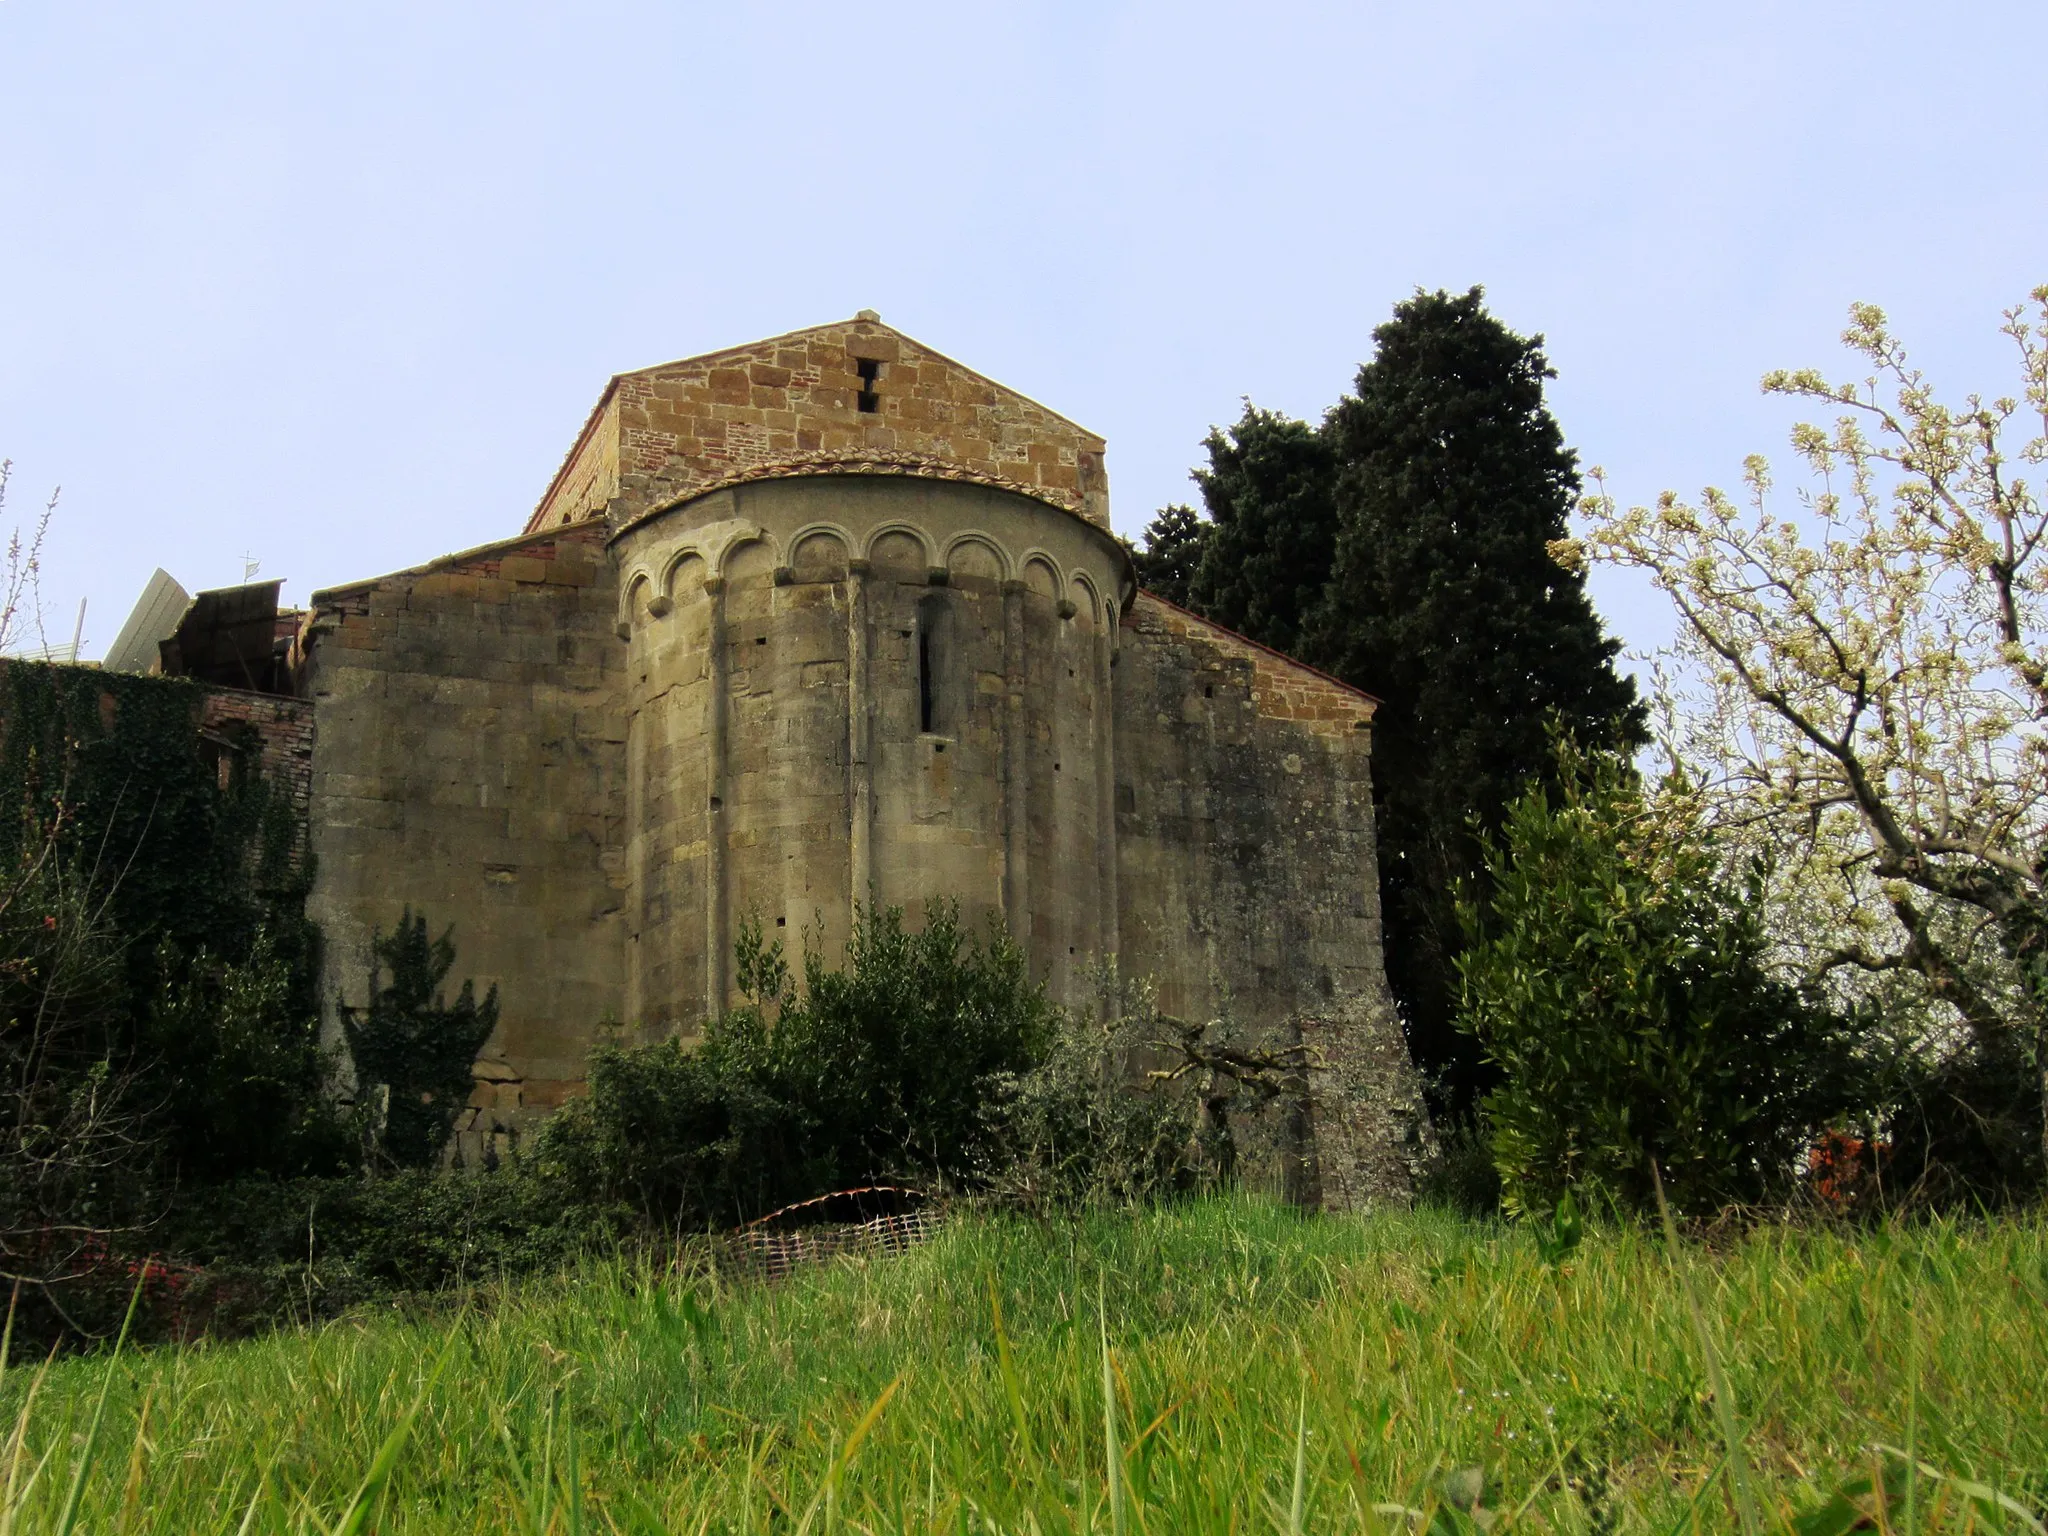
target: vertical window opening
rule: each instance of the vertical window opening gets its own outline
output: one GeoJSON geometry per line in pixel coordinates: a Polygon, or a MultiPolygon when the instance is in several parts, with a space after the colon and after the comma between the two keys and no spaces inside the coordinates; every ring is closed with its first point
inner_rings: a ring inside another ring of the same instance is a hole
{"type": "Polygon", "coordinates": [[[924,734],[941,734],[947,730],[950,722],[941,671],[948,663],[946,627],[948,620],[944,598],[934,593],[920,600],[917,607],[916,654],[919,731],[924,734]]]}
{"type": "Polygon", "coordinates": [[[918,675],[920,722],[920,731],[928,735],[934,731],[934,707],[931,646],[932,637],[928,625],[921,622],[918,633],[918,675]]]}
{"type": "Polygon", "coordinates": [[[874,359],[860,358],[855,361],[861,384],[857,399],[858,411],[865,413],[876,413],[879,409],[879,395],[876,388],[881,364],[874,359]]]}

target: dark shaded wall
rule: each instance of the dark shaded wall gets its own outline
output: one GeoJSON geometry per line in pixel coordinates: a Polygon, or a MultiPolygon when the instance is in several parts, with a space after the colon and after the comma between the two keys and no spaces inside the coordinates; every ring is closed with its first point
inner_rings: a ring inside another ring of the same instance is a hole
{"type": "Polygon", "coordinates": [[[1274,1046],[1307,1044],[1310,1063],[1306,1116],[1281,1111],[1252,1138],[1259,1177],[1299,1200],[1348,1208],[1376,1195],[1406,1193],[1426,1133],[1418,1090],[1384,975],[1371,783],[1372,699],[1142,592],[1125,614],[1114,684],[1120,966],[1126,975],[1153,978],[1162,1011],[1194,1022],[1228,1014],[1253,1038],[1274,1046]]]}

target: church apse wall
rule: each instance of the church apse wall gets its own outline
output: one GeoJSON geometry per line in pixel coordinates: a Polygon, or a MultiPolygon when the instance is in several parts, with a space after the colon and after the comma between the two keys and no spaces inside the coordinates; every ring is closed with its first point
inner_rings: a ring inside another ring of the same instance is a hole
{"type": "Polygon", "coordinates": [[[611,1024],[629,1041],[692,1036],[736,999],[732,950],[741,922],[836,961],[860,905],[957,901],[967,921],[1001,920],[1057,1002],[1087,1006],[1101,961],[1155,981],[1165,1010],[1198,1021],[1227,1010],[1265,1044],[1307,1044],[1317,1063],[1303,1096],[1263,1128],[1262,1174],[1300,1200],[1343,1206],[1407,1187],[1420,1106],[1382,971],[1371,797],[1371,698],[1134,590],[1128,553],[1110,533],[1101,438],[864,316],[613,379],[523,535],[416,569],[316,594],[299,674],[316,722],[309,806],[313,914],[327,936],[327,996],[363,999],[371,938],[410,905],[456,930],[458,975],[500,988],[501,1027],[485,1053],[458,1150],[472,1158],[579,1089],[588,1050],[611,1024]]]}
{"type": "Polygon", "coordinates": [[[967,920],[1004,919],[1057,998],[1079,1001],[1089,964],[1115,947],[1108,680],[1115,630],[1109,618],[1126,562],[1111,538],[1080,520],[1006,489],[898,474],[798,476],[745,483],[691,499],[631,524],[616,540],[629,677],[628,1015],[658,1028],[686,1027],[730,1003],[733,923],[750,916],[795,950],[805,938],[831,955],[845,943],[856,904],[902,905],[915,914],[928,897],[957,899],[967,920]]]}

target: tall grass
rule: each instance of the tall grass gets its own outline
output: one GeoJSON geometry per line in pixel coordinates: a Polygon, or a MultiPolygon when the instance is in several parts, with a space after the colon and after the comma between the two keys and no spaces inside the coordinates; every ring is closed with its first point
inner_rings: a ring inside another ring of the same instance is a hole
{"type": "Polygon", "coordinates": [[[1317,1221],[1253,1201],[1221,1201],[1133,1217],[1100,1215],[1068,1225],[976,1218],[906,1257],[837,1263],[773,1288],[727,1289],[624,1260],[501,1291],[452,1321],[369,1315],[256,1342],[69,1361],[0,1382],[0,1424],[12,1423],[0,1536],[57,1532],[74,1483],[79,1532],[1124,1532],[1461,1530],[1668,1531],[1728,1529],[2033,1530],[2048,1484],[2048,1234],[2042,1220],[1927,1224],[1850,1234],[1766,1227],[1716,1248],[1668,1244],[1656,1233],[1596,1226],[1563,1262],[1549,1263],[1528,1234],[1428,1213],[1317,1221]]]}

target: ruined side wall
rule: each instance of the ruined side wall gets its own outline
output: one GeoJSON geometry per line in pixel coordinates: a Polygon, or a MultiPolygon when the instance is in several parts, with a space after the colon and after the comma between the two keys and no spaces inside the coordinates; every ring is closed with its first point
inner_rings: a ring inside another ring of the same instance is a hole
{"type": "Polygon", "coordinates": [[[263,778],[283,791],[292,809],[302,842],[310,806],[315,732],[314,708],[310,700],[222,688],[208,688],[201,703],[200,726],[203,731],[243,725],[254,732],[258,742],[258,767],[263,778]]]}
{"type": "Polygon", "coordinates": [[[1297,1200],[1348,1209],[1376,1196],[1406,1194],[1420,1102],[1384,976],[1370,768],[1372,700],[1151,596],[1141,593],[1123,618],[1123,642],[1115,675],[1117,839],[1122,969],[1155,981],[1162,1011],[1198,1022],[1228,1010],[1253,1037],[1278,1045],[1307,1043],[1314,1062],[1305,1117],[1264,1127],[1254,1172],[1297,1200]]]}
{"type": "Polygon", "coordinates": [[[854,319],[617,377],[608,390],[590,434],[565,466],[527,526],[533,532],[598,505],[580,489],[587,481],[625,497],[624,515],[691,494],[747,470],[816,455],[891,454],[930,460],[1024,490],[1109,528],[1103,440],[1030,400],[876,322],[854,319]],[[876,365],[874,411],[860,411],[862,359],[876,365]]]}
{"type": "Polygon", "coordinates": [[[516,1126],[527,1111],[554,1107],[581,1079],[596,1027],[622,1014],[624,843],[624,650],[615,633],[617,593],[598,527],[518,540],[316,597],[307,676],[318,728],[310,797],[315,880],[308,910],[326,934],[325,997],[364,1001],[373,931],[390,931],[408,903],[437,929],[453,923],[458,955],[454,977],[500,988],[501,1024],[479,1067],[481,1122],[464,1136],[468,1153],[492,1125],[516,1126]]]}

